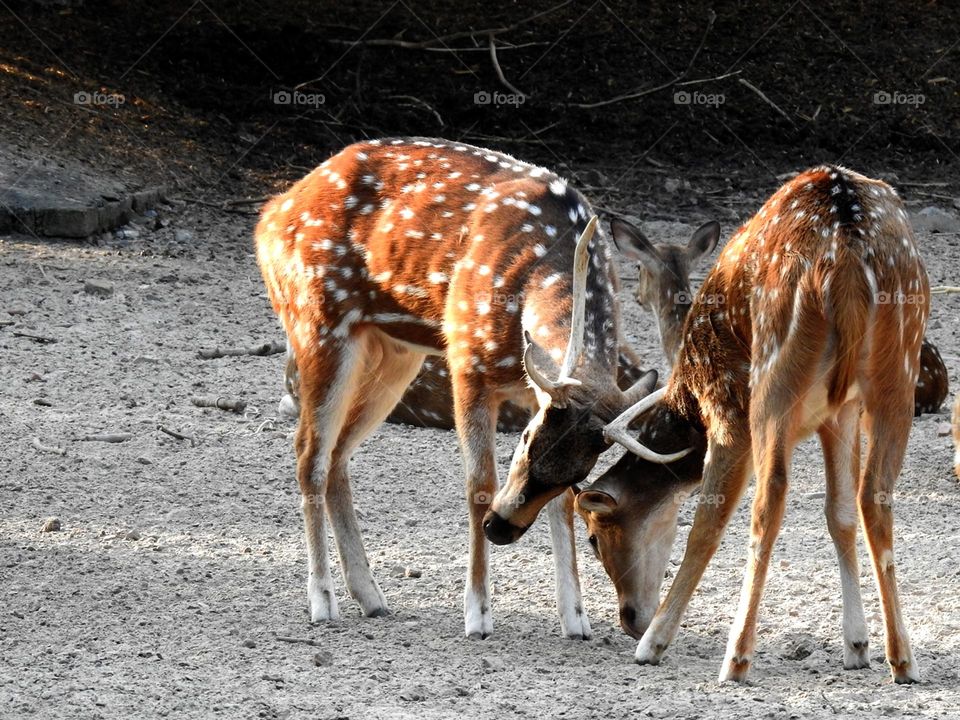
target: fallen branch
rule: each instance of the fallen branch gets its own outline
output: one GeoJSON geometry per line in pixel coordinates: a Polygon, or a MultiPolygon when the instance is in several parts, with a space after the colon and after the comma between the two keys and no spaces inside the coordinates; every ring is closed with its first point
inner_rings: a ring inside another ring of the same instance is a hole
{"type": "MultiPolygon", "coordinates": [[[[565,0],[557,5],[522,19],[510,25],[476,30],[459,31],[421,41],[407,41],[394,38],[372,39],[366,40],[362,39],[353,41],[336,39],[328,40],[334,44],[347,45],[354,47],[358,45],[397,47],[407,49],[432,50],[437,45],[445,46],[448,42],[461,39],[503,34],[514,30],[534,20],[554,12],[570,4],[574,0],[565,0]]],[[[315,81],[312,80],[297,85],[296,89],[315,81]]]]}
{"type": "Polygon", "coordinates": [[[32,441],[31,444],[34,448],[41,452],[54,454],[62,456],[66,456],[66,452],[65,448],[44,445],[36,436],[32,441]]]}
{"type": "Polygon", "coordinates": [[[59,341],[55,338],[35,335],[18,331],[12,333],[13,336],[26,338],[42,344],[53,344],[59,341]]]}
{"type": "Polygon", "coordinates": [[[194,438],[180,433],[176,431],[169,429],[159,423],[157,426],[157,430],[169,436],[182,441],[190,441],[191,447],[195,446],[196,442],[194,438]]]}
{"type": "Polygon", "coordinates": [[[792,125],[796,127],[795,123],[791,117],[777,105],[758,88],[744,78],[738,78],[738,82],[748,88],[782,116],[792,125]]]}
{"type": "Polygon", "coordinates": [[[488,37],[490,58],[498,78],[503,85],[513,93],[525,99],[527,95],[514,86],[507,80],[499,63],[497,56],[497,47],[495,37],[492,33],[488,37]]]}
{"type": "Polygon", "coordinates": [[[930,288],[930,294],[949,294],[960,293],[960,287],[954,286],[935,286],[930,288]]]}
{"type": "MultiPolygon", "coordinates": [[[[708,13],[708,23],[701,38],[700,43],[691,57],[685,69],[678,75],[672,79],[657,86],[640,91],[629,93],[605,100],[591,103],[575,103],[571,106],[586,109],[596,108],[624,101],[639,98],[668,88],[678,84],[689,74],[705,43],[706,38],[711,31],[716,19],[716,13],[711,9],[708,13]]],[[[730,73],[713,79],[720,79],[736,73],[730,73]]],[[[711,79],[705,79],[699,82],[706,82],[711,79]]]]}
{"type": "Polygon", "coordinates": [[[288,643],[305,644],[312,646],[323,646],[320,641],[309,638],[303,638],[287,636],[276,636],[277,641],[288,643]]]}
{"type": "Polygon", "coordinates": [[[245,410],[247,403],[242,398],[221,396],[217,397],[211,396],[195,396],[190,399],[193,405],[201,408],[208,407],[214,407],[218,409],[231,411],[237,413],[241,413],[245,410]]]}
{"type": "Polygon", "coordinates": [[[240,356],[267,356],[282,353],[286,351],[286,344],[272,341],[264,344],[245,348],[222,348],[218,347],[211,349],[198,351],[198,356],[202,359],[213,359],[225,357],[240,356]]]}
{"type": "Polygon", "coordinates": [[[236,206],[262,203],[271,199],[271,196],[262,196],[264,197],[250,198],[241,198],[228,200],[224,203],[228,206],[236,206]]]}
{"type": "Polygon", "coordinates": [[[75,441],[90,442],[120,443],[128,441],[134,437],[132,433],[117,433],[115,434],[99,434],[87,435],[80,438],[76,438],[75,441]]]}
{"type": "Polygon", "coordinates": [[[445,123],[437,110],[427,102],[421,99],[411,95],[392,95],[387,97],[389,99],[406,100],[416,106],[424,109],[431,113],[436,119],[440,127],[445,127],[445,123]]]}

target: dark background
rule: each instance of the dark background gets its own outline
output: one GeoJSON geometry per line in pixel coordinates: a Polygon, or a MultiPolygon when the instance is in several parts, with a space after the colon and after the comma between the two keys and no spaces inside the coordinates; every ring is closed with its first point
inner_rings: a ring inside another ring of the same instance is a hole
{"type": "Polygon", "coordinates": [[[661,209],[737,213],[741,190],[766,194],[778,184],[777,175],[823,161],[838,162],[888,179],[936,184],[932,201],[950,199],[960,148],[957,84],[960,61],[960,8],[944,2],[734,2],[640,3],[589,1],[509,3],[413,2],[156,2],[0,3],[0,89],[4,144],[18,152],[75,156],[95,166],[148,182],[160,181],[201,196],[263,195],[302,175],[334,150],[359,138],[397,134],[442,136],[499,148],[572,175],[603,206],[651,203],[661,209]],[[512,92],[498,77],[488,47],[492,39],[505,80],[524,94],[522,103],[477,104],[477,93],[512,92]],[[119,106],[77,106],[75,92],[122,93],[119,106]],[[313,106],[274,103],[276,92],[297,89],[323,101],[313,106]],[[645,95],[593,108],[581,107],[641,91],[645,95]],[[677,93],[697,91],[706,102],[679,103],[677,93]],[[878,93],[884,93],[908,102],[877,103],[878,93]]]}

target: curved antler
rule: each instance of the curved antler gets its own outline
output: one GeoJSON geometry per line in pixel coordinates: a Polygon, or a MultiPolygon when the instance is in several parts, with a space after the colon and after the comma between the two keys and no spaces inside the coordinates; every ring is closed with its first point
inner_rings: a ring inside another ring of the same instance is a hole
{"type": "Polygon", "coordinates": [[[588,247],[596,229],[598,218],[594,215],[590,219],[577,242],[574,259],[572,298],[572,313],[570,331],[567,348],[561,367],[559,381],[569,378],[579,362],[584,346],[586,292],[586,285],[589,263],[589,252],[588,247]]]}
{"type": "Polygon", "coordinates": [[[641,458],[654,463],[665,464],[681,459],[691,452],[692,448],[669,454],[661,454],[649,449],[628,433],[628,426],[635,418],[658,402],[665,395],[667,388],[663,387],[640,400],[603,428],[604,437],[609,441],[618,443],[634,454],[641,458]]]}

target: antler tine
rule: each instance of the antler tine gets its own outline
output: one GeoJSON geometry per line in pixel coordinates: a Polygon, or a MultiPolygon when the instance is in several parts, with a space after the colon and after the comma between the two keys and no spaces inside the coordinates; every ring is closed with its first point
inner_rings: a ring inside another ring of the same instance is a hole
{"type": "Polygon", "coordinates": [[[661,454],[647,448],[629,433],[629,425],[636,417],[655,404],[665,395],[668,388],[664,387],[646,396],[622,413],[604,428],[604,437],[609,441],[618,443],[634,454],[641,458],[654,463],[665,464],[681,459],[691,452],[692,448],[669,454],[661,454]]]}
{"type": "Polygon", "coordinates": [[[564,378],[561,373],[560,379],[555,381],[550,379],[539,370],[533,359],[533,341],[529,331],[525,331],[524,335],[526,342],[523,358],[523,364],[525,371],[531,380],[539,387],[545,391],[550,392],[566,385],[580,385],[579,381],[569,378],[564,378]]]}
{"type": "Polygon", "coordinates": [[[568,344],[561,368],[560,381],[569,378],[579,361],[583,351],[585,324],[586,284],[589,263],[589,255],[588,246],[595,232],[598,220],[597,216],[592,216],[588,222],[577,243],[574,260],[572,299],[572,316],[568,344]]]}

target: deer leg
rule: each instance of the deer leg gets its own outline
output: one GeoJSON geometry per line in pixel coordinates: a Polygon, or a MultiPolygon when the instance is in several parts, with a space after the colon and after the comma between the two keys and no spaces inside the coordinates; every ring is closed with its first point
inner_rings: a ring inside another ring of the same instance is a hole
{"type": "Polygon", "coordinates": [[[309,355],[299,358],[305,371],[301,376],[300,419],[295,438],[297,461],[297,478],[301,490],[308,559],[308,578],[307,589],[312,623],[339,619],[339,613],[330,570],[324,514],[332,454],[350,403],[356,374],[357,343],[349,339],[335,345],[331,342],[309,355]]]}
{"type": "Polygon", "coordinates": [[[368,344],[380,344],[382,349],[368,351],[367,355],[380,358],[378,363],[370,363],[363,370],[363,380],[356,393],[356,399],[348,415],[335,451],[326,494],[328,516],[333,529],[344,577],[349,593],[359,604],[364,615],[370,617],[388,615],[389,611],[384,594],[372,574],[353,504],[348,468],[350,458],[362,441],[379,426],[394,407],[422,364],[423,355],[411,352],[371,335],[368,344]]]}
{"type": "Polygon", "coordinates": [[[913,655],[907,630],[903,622],[895,573],[893,546],[893,519],[892,492],[901,468],[911,422],[911,405],[905,399],[898,408],[887,398],[877,398],[875,403],[868,403],[864,416],[868,445],[865,467],[860,485],[859,502],[861,520],[872,559],[884,617],[886,641],[886,655],[895,683],[911,683],[920,681],[920,673],[913,655]]]}
{"type": "Polygon", "coordinates": [[[792,439],[790,435],[789,417],[775,418],[762,417],[751,423],[756,474],[756,488],[752,510],[751,533],[746,570],[737,612],[730,633],[725,656],[719,678],[720,682],[731,681],[742,682],[746,680],[754,654],[757,617],[773,548],[780,529],[785,508],[790,454],[792,449],[792,439]]]}
{"type": "Polygon", "coordinates": [[[481,639],[490,636],[493,628],[489,582],[489,549],[483,528],[483,519],[497,490],[497,476],[495,460],[495,437],[498,403],[492,395],[479,392],[464,374],[458,373],[453,376],[456,423],[463,455],[466,480],[466,497],[469,513],[469,557],[464,599],[465,633],[468,638],[481,639]]]}
{"type": "Polygon", "coordinates": [[[583,607],[577,564],[573,518],[574,497],[572,489],[568,489],[560,496],[550,501],[547,506],[556,575],[556,592],[562,632],[565,637],[573,639],[590,639],[592,632],[587,615],[583,607]]]}
{"type": "Polygon", "coordinates": [[[689,602],[710,560],[717,550],[728,522],[738,503],[747,481],[751,465],[750,452],[750,438],[746,437],[721,445],[710,441],[704,470],[702,490],[682,562],[674,581],[638,645],[634,660],[639,664],[659,664],[663,654],[675,636],[689,602]]]}
{"type": "Polygon", "coordinates": [[[839,565],[843,608],[843,663],[845,669],[869,668],[868,633],[861,596],[860,571],[856,547],[857,521],[857,488],[859,481],[860,439],[859,430],[859,402],[854,402],[842,407],[835,421],[828,422],[818,430],[823,449],[826,472],[826,487],[825,512],[828,529],[834,543],[839,565]]]}

